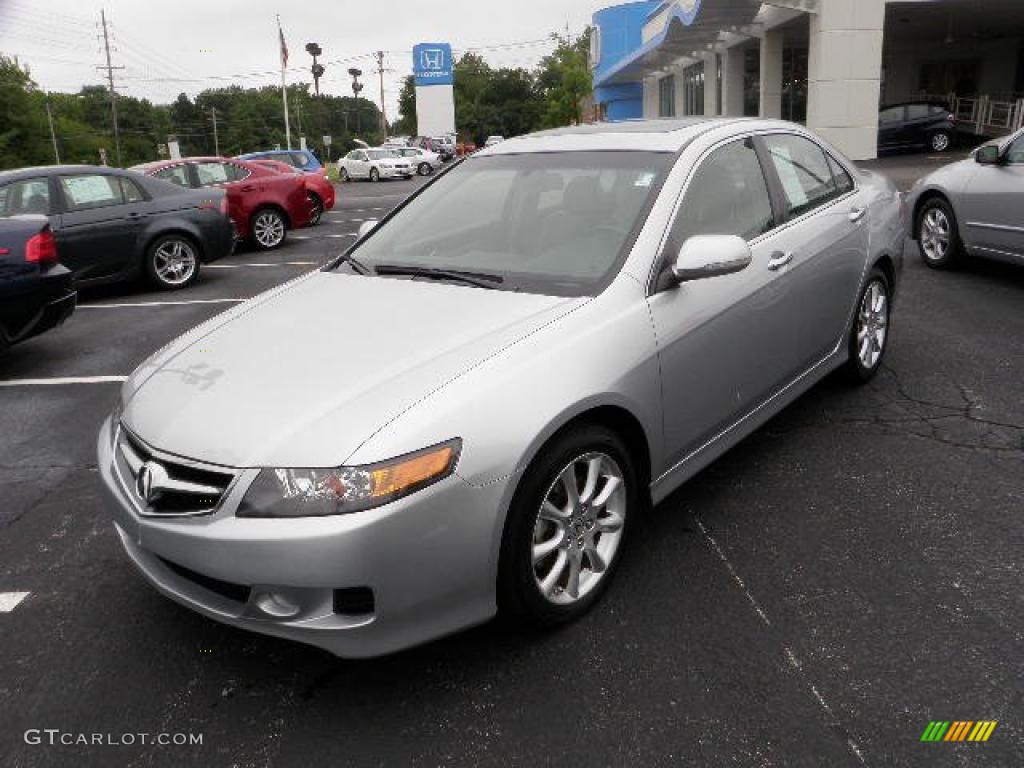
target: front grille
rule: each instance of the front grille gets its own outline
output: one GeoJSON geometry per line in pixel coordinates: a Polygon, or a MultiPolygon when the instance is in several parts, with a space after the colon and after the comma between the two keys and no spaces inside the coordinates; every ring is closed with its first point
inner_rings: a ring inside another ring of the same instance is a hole
{"type": "Polygon", "coordinates": [[[248,586],[231,583],[198,573],[173,562],[159,558],[166,567],[177,575],[211,592],[238,603],[247,603],[252,589],[248,586]]]}
{"type": "Polygon", "coordinates": [[[202,466],[185,460],[159,455],[122,427],[118,435],[115,457],[118,471],[126,488],[143,510],[144,514],[181,516],[208,514],[216,509],[234,478],[234,474],[229,470],[202,466]]]}

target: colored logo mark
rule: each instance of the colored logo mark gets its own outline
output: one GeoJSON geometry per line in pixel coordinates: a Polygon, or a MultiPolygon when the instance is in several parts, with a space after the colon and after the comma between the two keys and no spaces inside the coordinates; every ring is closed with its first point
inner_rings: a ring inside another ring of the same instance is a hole
{"type": "Polygon", "coordinates": [[[935,742],[939,741],[956,742],[968,741],[973,742],[983,742],[988,740],[997,725],[997,721],[931,721],[920,738],[921,742],[935,742]]]}

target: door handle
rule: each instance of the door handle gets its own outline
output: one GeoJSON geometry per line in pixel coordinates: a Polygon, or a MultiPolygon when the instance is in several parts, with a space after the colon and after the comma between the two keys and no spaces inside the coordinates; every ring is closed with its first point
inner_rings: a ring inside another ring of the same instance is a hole
{"type": "Polygon", "coordinates": [[[255,191],[255,187],[251,185],[248,185],[241,187],[241,191],[246,192],[248,192],[255,191]]]}
{"type": "Polygon", "coordinates": [[[777,271],[790,263],[794,258],[796,254],[792,251],[783,252],[781,251],[775,251],[770,257],[767,265],[769,270],[777,271]]]}
{"type": "Polygon", "coordinates": [[[852,223],[857,223],[867,214],[868,208],[864,206],[857,206],[850,211],[849,218],[852,223]]]}

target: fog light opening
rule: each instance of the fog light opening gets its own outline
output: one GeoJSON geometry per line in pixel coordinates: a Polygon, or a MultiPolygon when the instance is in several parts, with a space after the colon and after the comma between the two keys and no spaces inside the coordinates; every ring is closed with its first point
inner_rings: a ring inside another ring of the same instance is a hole
{"type": "Polygon", "coordinates": [[[301,609],[299,605],[280,594],[272,592],[260,592],[253,601],[256,607],[265,614],[276,619],[285,619],[294,617],[298,615],[301,609]]]}

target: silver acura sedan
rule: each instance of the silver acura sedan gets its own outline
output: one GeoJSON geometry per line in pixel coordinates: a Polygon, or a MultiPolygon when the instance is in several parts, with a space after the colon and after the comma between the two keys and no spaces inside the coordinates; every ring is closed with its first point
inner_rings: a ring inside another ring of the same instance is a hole
{"type": "Polygon", "coordinates": [[[875,375],[885,354],[906,229],[900,197],[888,180],[856,169],[832,147],[798,126],[772,120],[697,119],[570,128],[508,140],[471,156],[422,188],[334,262],[211,319],[156,353],[131,375],[98,438],[99,468],[116,503],[115,527],[131,561],[163,594],[214,619],[358,658],[392,652],[503,614],[541,626],[571,620],[587,610],[609,584],[637,517],[836,368],[860,383],[875,375]]]}
{"type": "Polygon", "coordinates": [[[919,180],[908,194],[908,207],[913,213],[913,237],[919,241],[922,257],[927,265],[936,268],[952,267],[966,255],[1024,264],[1024,129],[1014,134],[983,145],[973,152],[968,159],[948,165],[919,180]]]}

